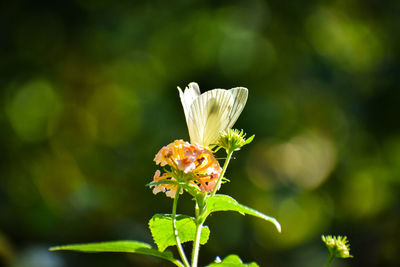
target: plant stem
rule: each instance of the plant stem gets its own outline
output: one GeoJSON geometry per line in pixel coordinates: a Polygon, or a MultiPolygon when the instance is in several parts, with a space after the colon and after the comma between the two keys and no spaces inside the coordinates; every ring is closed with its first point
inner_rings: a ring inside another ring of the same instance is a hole
{"type": "MultiPolygon", "coordinates": [[[[199,213],[197,212],[195,213],[197,214],[196,219],[196,230],[195,239],[193,244],[192,257],[192,267],[197,267],[198,263],[199,252],[200,246],[200,240],[202,228],[204,222],[206,218],[204,217],[206,210],[207,209],[202,209],[199,213]]],[[[228,153],[227,152],[227,157],[225,161],[219,177],[215,186],[210,196],[211,197],[215,195],[222,182],[222,179],[226,171],[228,165],[233,153],[233,151],[228,153]]],[[[198,206],[196,203],[196,211],[199,211],[198,210],[198,206]]]]}
{"type": "Polygon", "coordinates": [[[330,266],[332,261],[333,261],[334,257],[331,253],[325,265],[325,267],[329,267],[330,266]]]}
{"type": "Polygon", "coordinates": [[[211,194],[211,197],[215,195],[222,182],[223,177],[226,171],[228,165],[233,153],[233,151],[231,152],[227,152],[227,157],[224,163],[222,170],[215,186],[211,194]]]}
{"type": "Polygon", "coordinates": [[[173,232],[175,237],[176,243],[178,250],[180,256],[183,262],[186,267],[190,267],[190,265],[187,259],[184,251],[182,246],[178,235],[178,231],[176,227],[176,213],[177,205],[179,197],[179,193],[181,189],[179,185],[178,184],[177,188],[173,204],[172,215],[172,222],[173,232]]]}
{"type": "Polygon", "coordinates": [[[172,263],[179,267],[187,267],[185,265],[181,263],[182,262],[177,259],[174,259],[170,261],[172,262],[172,263]]]}
{"type": "Polygon", "coordinates": [[[199,252],[200,246],[200,240],[202,228],[204,221],[202,222],[197,222],[196,229],[195,239],[194,241],[192,253],[192,267],[197,267],[198,261],[199,252]]]}

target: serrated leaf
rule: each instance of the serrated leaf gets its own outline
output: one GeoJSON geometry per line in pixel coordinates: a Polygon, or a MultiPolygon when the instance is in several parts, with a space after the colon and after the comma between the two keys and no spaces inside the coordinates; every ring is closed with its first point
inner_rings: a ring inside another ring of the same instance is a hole
{"type": "MultiPolygon", "coordinates": [[[[163,251],[169,246],[175,246],[176,242],[172,226],[172,220],[171,215],[167,214],[155,214],[151,219],[149,223],[149,227],[153,237],[154,241],[158,247],[159,251],[163,251]]],[[[176,224],[179,238],[181,243],[192,241],[195,239],[196,225],[194,218],[188,216],[180,215],[176,215],[176,224]]],[[[208,240],[210,232],[209,228],[203,225],[200,240],[200,244],[205,244],[208,240]]]]}
{"type": "Polygon", "coordinates": [[[228,255],[225,259],[220,262],[215,262],[207,266],[208,267],[259,267],[259,265],[254,262],[246,264],[247,263],[243,263],[239,256],[238,256],[234,254],[230,254],[232,255],[228,255]]]}
{"type": "Polygon", "coordinates": [[[206,207],[207,211],[206,215],[208,216],[210,213],[218,211],[236,211],[244,215],[245,214],[251,215],[265,220],[270,222],[274,224],[278,231],[281,232],[281,227],[278,221],[274,218],[266,215],[258,211],[243,205],[239,204],[236,200],[231,197],[227,195],[217,194],[216,196],[210,197],[206,199],[206,207]]]}
{"type": "Polygon", "coordinates": [[[152,248],[149,244],[143,242],[135,241],[111,241],[107,242],[92,243],[80,244],[76,244],[56,246],[49,249],[51,251],[74,251],[91,253],[106,252],[120,252],[135,253],[153,256],[168,260],[177,265],[178,266],[183,266],[181,262],[174,258],[171,252],[161,252],[157,250],[152,248]]]}

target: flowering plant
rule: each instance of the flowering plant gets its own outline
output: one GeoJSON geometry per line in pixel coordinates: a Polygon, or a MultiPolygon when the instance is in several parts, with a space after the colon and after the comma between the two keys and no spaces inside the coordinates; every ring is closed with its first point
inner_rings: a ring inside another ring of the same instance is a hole
{"type": "MultiPolygon", "coordinates": [[[[153,160],[164,170],[156,170],[152,180],[148,185],[152,190],[154,194],[163,193],[173,200],[171,214],[156,214],[150,219],[149,228],[157,248],[153,248],[150,244],[137,241],[116,241],[96,243],[67,245],[49,248],[53,251],[60,250],[71,250],[85,252],[121,252],[136,253],[154,256],[167,260],[180,267],[197,267],[199,255],[200,246],[206,244],[209,238],[210,230],[205,224],[207,217],[212,213],[219,211],[236,211],[243,215],[248,214],[272,223],[280,233],[281,227],[276,219],[239,203],[230,196],[216,193],[227,180],[224,176],[233,153],[239,150],[254,139],[254,135],[248,138],[243,131],[231,129],[244,107],[247,99],[247,89],[240,87],[228,90],[216,89],[201,94],[197,83],[192,83],[183,91],[178,87],[189,131],[191,142],[176,140],[160,149],[153,160]],[[194,201],[194,212],[193,216],[177,214],[179,196],[185,192],[191,195],[194,201]],[[226,150],[226,157],[222,168],[213,154],[220,149],[226,150]],[[181,244],[185,242],[193,242],[190,262],[181,244]],[[171,252],[166,250],[169,246],[176,246],[180,259],[175,258],[171,252]]],[[[207,266],[213,267],[224,266],[258,266],[255,262],[246,264],[236,255],[230,255],[221,260],[218,256],[215,261],[207,266]]],[[[336,245],[332,247],[332,251],[337,245],[347,241],[340,238],[334,240],[336,245]]],[[[346,253],[339,249],[340,253],[346,253]]]]}
{"type": "MultiPolygon", "coordinates": [[[[244,132],[231,129],[244,107],[247,100],[247,89],[240,87],[228,90],[216,89],[201,94],[197,83],[192,83],[183,91],[178,87],[185,115],[191,141],[176,140],[164,147],[156,154],[154,161],[163,168],[162,173],[159,169],[154,173],[153,181],[148,184],[155,194],[162,192],[168,197],[173,199],[172,208],[172,214],[156,214],[150,219],[149,226],[157,249],[148,244],[137,241],[116,241],[96,243],[67,245],[49,248],[53,251],[60,250],[71,250],[85,252],[126,252],[150,255],[168,260],[178,266],[198,267],[199,247],[208,241],[210,230],[204,223],[211,213],[219,211],[235,211],[243,214],[249,214],[273,223],[280,233],[281,228],[277,220],[260,212],[240,204],[230,196],[216,193],[221,187],[221,183],[228,180],[224,176],[228,165],[233,153],[252,141],[254,136],[246,139],[244,132]],[[194,198],[194,216],[177,215],[177,206],[180,194],[189,193],[194,198]],[[222,148],[228,153],[222,168],[213,153],[222,148]],[[182,246],[183,242],[193,242],[191,260],[190,263],[182,246]],[[170,251],[165,251],[168,246],[176,246],[181,259],[176,259],[170,251]]],[[[222,260],[217,257],[216,261],[208,266],[258,266],[254,263],[244,264],[238,256],[231,255],[222,260]]]]}

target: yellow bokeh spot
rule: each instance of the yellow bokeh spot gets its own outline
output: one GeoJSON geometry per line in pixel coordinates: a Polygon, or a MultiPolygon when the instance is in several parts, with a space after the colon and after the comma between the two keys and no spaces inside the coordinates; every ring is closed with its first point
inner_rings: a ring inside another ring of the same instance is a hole
{"type": "Polygon", "coordinates": [[[257,229],[261,236],[260,242],[268,244],[269,249],[272,242],[277,248],[289,248],[300,244],[319,234],[322,230],[329,222],[332,211],[332,207],[328,201],[322,197],[314,194],[310,194],[305,194],[288,196],[274,203],[270,203],[270,200],[260,197],[252,206],[259,210],[268,209],[268,214],[272,215],[278,220],[282,227],[282,233],[276,233],[270,225],[262,221],[254,221],[257,229]]]}
{"type": "Polygon", "coordinates": [[[252,181],[257,185],[264,187],[275,183],[280,180],[284,183],[290,182],[301,188],[310,190],[316,188],[326,180],[336,164],[337,154],[333,141],[329,138],[317,132],[310,131],[299,135],[286,142],[278,143],[261,143],[253,150],[253,154],[249,163],[249,170],[252,181]]]}

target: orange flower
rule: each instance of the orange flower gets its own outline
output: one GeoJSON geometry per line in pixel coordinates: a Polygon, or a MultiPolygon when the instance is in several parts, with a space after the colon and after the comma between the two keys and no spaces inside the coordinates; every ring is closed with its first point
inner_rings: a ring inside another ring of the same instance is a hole
{"type": "MultiPolygon", "coordinates": [[[[212,192],[215,186],[221,171],[221,168],[218,162],[209,148],[198,144],[191,144],[182,140],[175,140],[175,141],[162,148],[155,156],[154,161],[161,166],[165,166],[167,165],[171,167],[171,172],[167,172],[160,176],[160,171],[157,169],[152,182],[169,181],[178,181],[193,184],[199,187],[202,192],[212,192]]],[[[153,193],[156,194],[159,192],[165,192],[168,197],[174,198],[176,192],[177,186],[172,184],[160,184],[158,185],[154,185],[153,193]]]]}
{"type": "MultiPolygon", "coordinates": [[[[168,197],[174,198],[176,193],[176,189],[177,189],[175,185],[167,184],[160,184],[162,185],[158,185],[154,186],[153,191],[154,194],[156,194],[160,192],[165,192],[168,197]]],[[[157,170],[154,175],[153,180],[154,182],[158,182],[164,180],[169,180],[174,181],[176,180],[167,173],[165,173],[161,176],[160,177],[160,172],[161,171],[157,170]]],[[[183,190],[181,190],[181,195],[183,192],[183,190]]]]}

